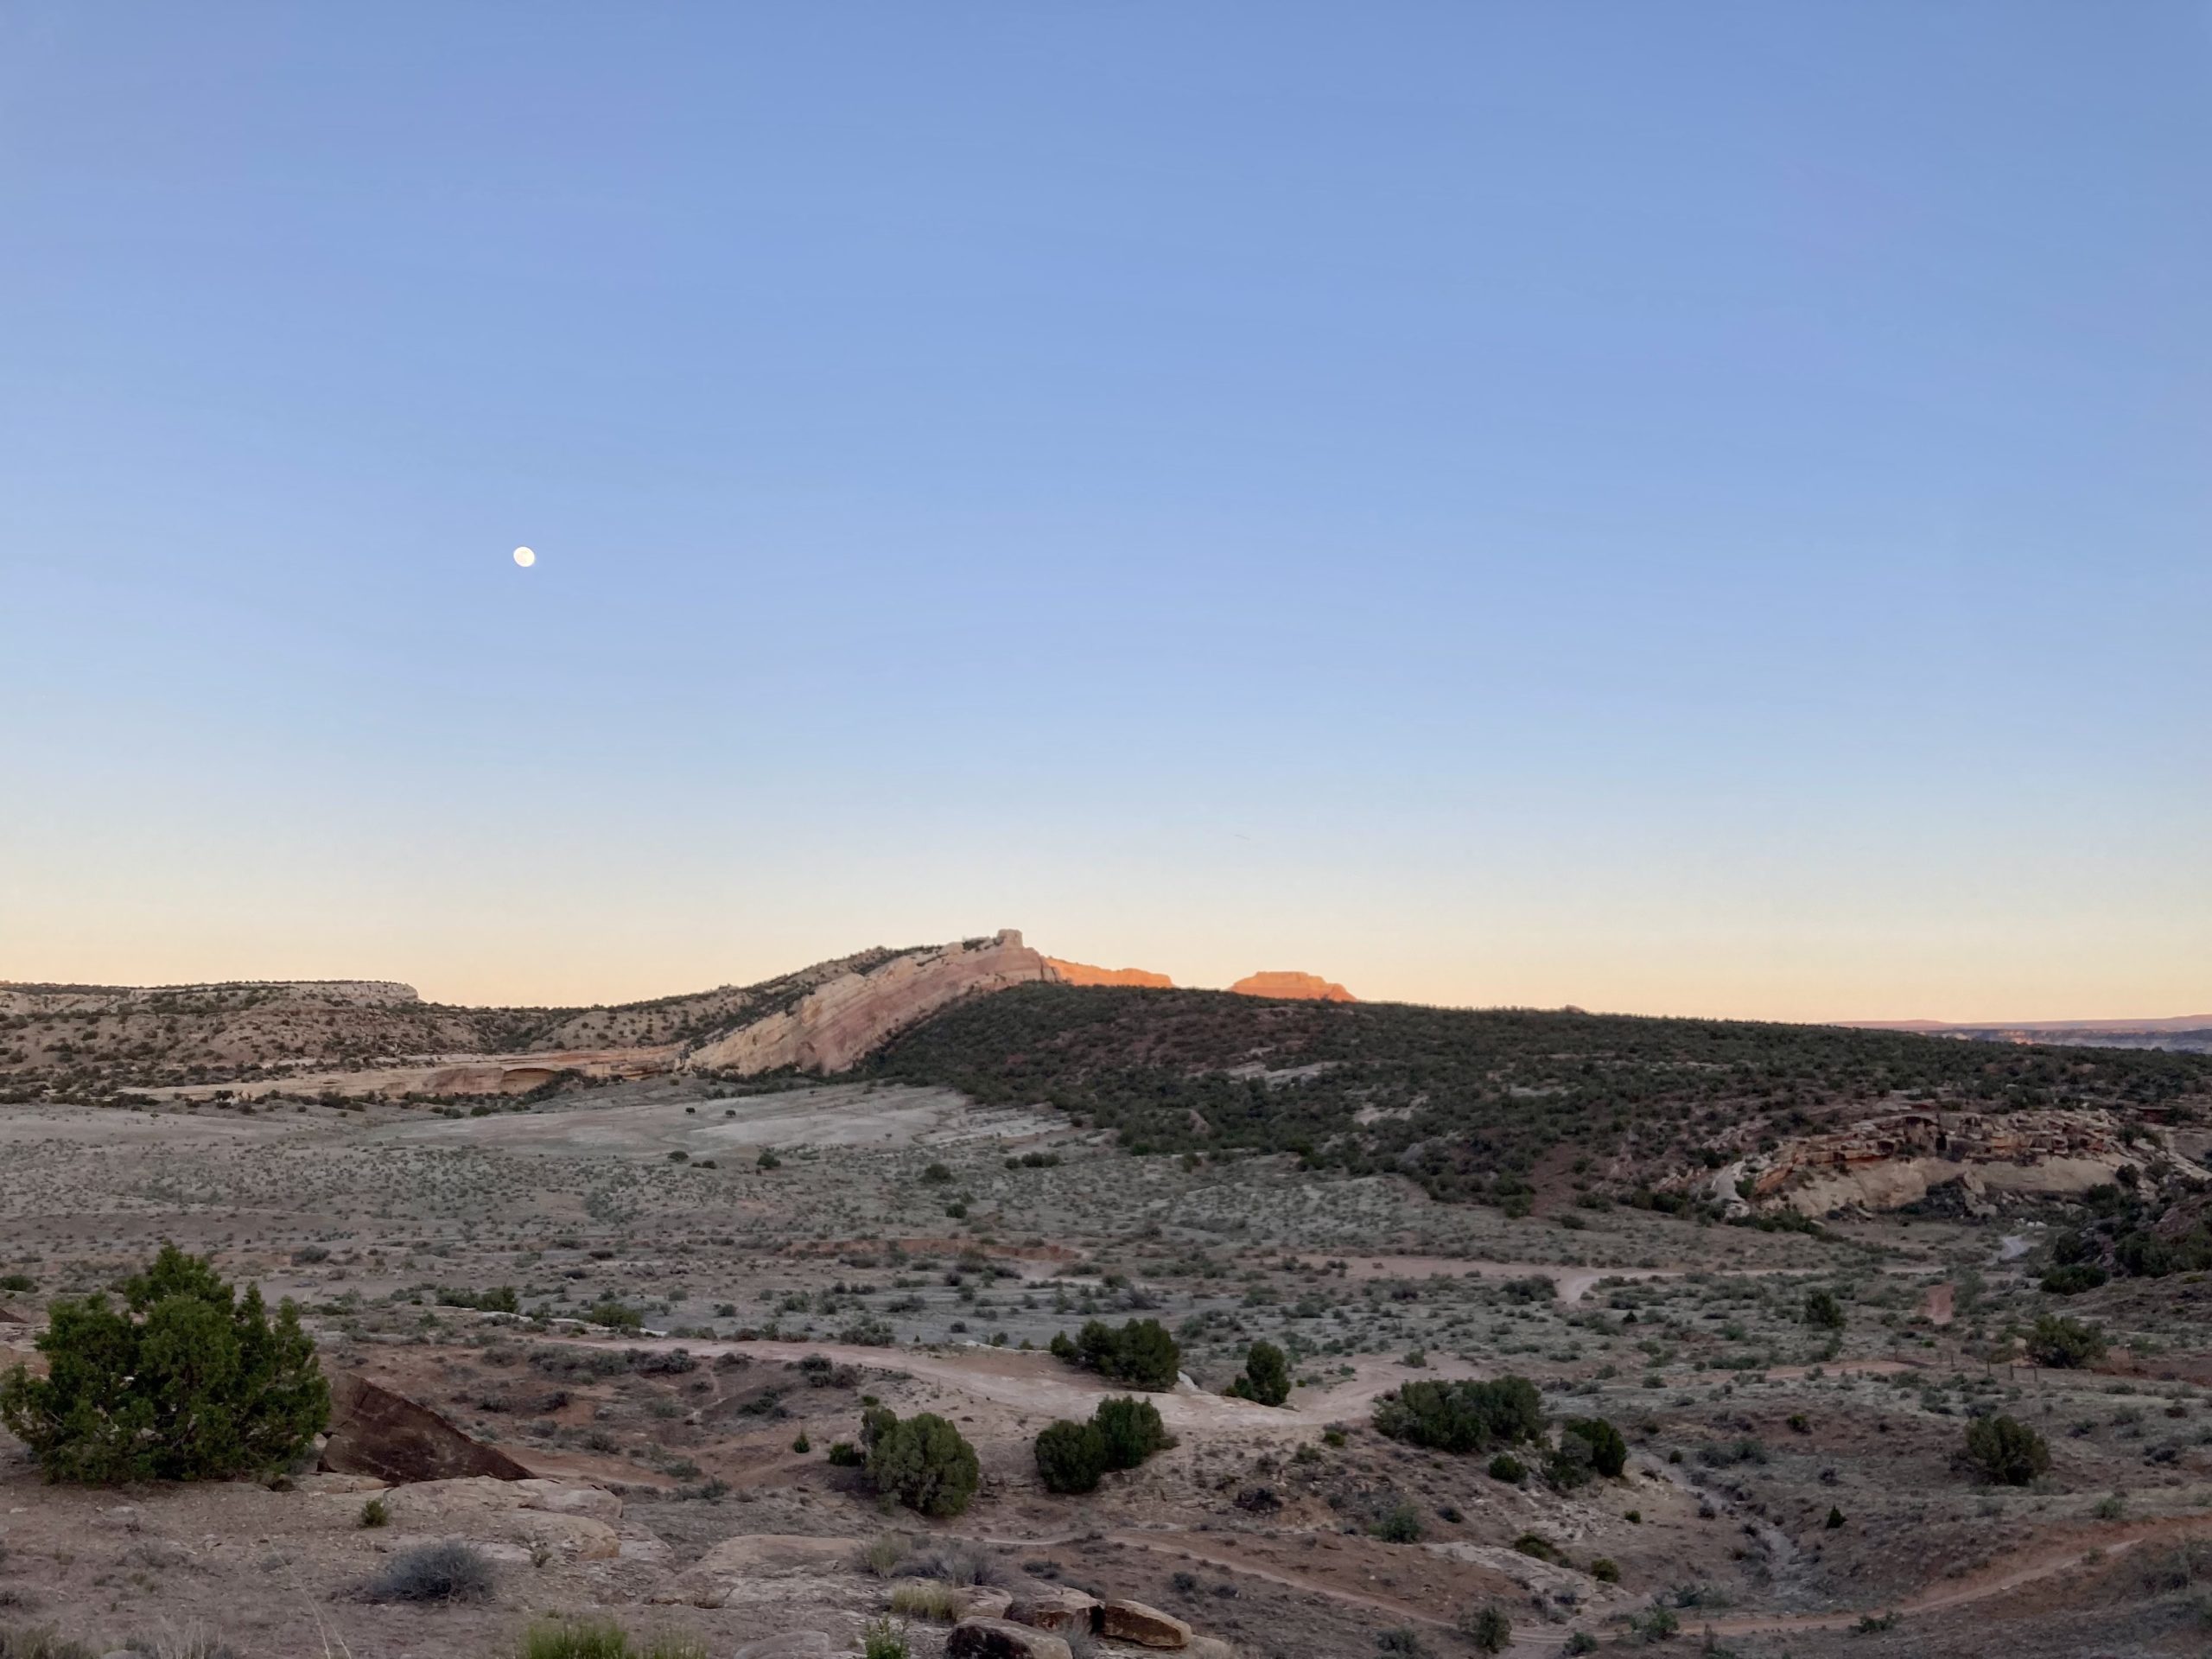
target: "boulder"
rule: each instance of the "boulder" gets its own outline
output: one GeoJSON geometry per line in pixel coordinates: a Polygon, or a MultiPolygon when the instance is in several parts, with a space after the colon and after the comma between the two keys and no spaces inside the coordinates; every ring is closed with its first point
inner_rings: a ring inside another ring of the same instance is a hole
{"type": "Polygon", "coordinates": [[[817,1631],[798,1631],[768,1637],[738,1648],[732,1659],[832,1659],[841,1650],[830,1637],[817,1631]]]}
{"type": "Polygon", "coordinates": [[[1110,1599],[1103,1603],[1096,1621],[1096,1632],[1108,1638],[1155,1649],[1181,1649],[1190,1645],[1192,1628],[1182,1620],[1134,1600],[1110,1599]]]}
{"type": "Polygon", "coordinates": [[[946,1659],[1073,1659],[1070,1645],[1060,1637],[1025,1624],[995,1618],[977,1618],[962,1620],[954,1626],[945,1646],[946,1659]]]}
{"type": "Polygon", "coordinates": [[[340,1373],[331,1380],[331,1424],[319,1465],[326,1471],[370,1476],[394,1484],[481,1477],[501,1480],[524,1480],[531,1472],[511,1457],[467,1435],[441,1414],[353,1374],[340,1373]]]}
{"type": "Polygon", "coordinates": [[[1007,1590],[982,1586],[963,1587],[957,1591],[958,1618],[1007,1618],[1013,1598],[1012,1593],[1007,1590]]]}
{"type": "Polygon", "coordinates": [[[1006,1617],[1015,1623],[1050,1631],[1073,1630],[1088,1632],[1093,1630],[1099,1600],[1080,1591],[1059,1586],[1039,1586],[1023,1592],[1014,1598],[1006,1617]]]}
{"type": "Polygon", "coordinates": [[[531,1477],[514,1483],[523,1495],[522,1507],[561,1514],[582,1515],[613,1524],[620,1522],[623,1514],[623,1501],[612,1492],[594,1485],[531,1477]]]}

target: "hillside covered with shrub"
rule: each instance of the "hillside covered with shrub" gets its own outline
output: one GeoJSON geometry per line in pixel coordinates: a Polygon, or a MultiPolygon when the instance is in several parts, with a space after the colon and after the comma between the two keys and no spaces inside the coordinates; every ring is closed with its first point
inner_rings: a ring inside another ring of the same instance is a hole
{"type": "Polygon", "coordinates": [[[1655,1167],[1720,1163],[1761,1143],[1907,1102],[1992,1112],[2053,1107],[2160,1108],[2182,1117],[2212,1108],[2212,1057],[2154,1052],[1993,1045],[1844,1027],[1519,1010],[1462,1010],[1397,1004],[1274,1001],[1209,991],[1033,985],[962,1003],[895,1039],[866,1068],[871,1076],[954,1087],[987,1103],[1045,1103],[1117,1135],[1134,1152],[1294,1152],[1324,1167],[1409,1173],[1437,1198],[1516,1203],[1550,1154],[1585,1160],[1573,1171],[1596,1190],[1637,1188],[1655,1167]]]}

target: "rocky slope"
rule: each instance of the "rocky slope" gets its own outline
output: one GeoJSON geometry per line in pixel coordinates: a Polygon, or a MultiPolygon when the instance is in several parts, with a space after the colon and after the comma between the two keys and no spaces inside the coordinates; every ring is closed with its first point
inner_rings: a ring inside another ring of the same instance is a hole
{"type": "Polygon", "coordinates": [[[788,1068],[826,1073],[847,1070],[893,1035],[961,1001],[1023,983],[1052,982],[1058,976],[1045,957],[1025,945],[1019,931],[1005,929],[993,938],[903,953],[868,970],[841,974],[801,996],[787,1008],[754,1020],[690,1051],[681,1063],[684,1070],[724,1071],[745,1076],[788,1068]]]}

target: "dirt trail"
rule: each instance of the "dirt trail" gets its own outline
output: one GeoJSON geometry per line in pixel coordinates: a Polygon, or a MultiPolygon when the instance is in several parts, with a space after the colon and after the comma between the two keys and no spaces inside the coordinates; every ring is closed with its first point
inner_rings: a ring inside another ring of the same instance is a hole
{"type": "MultiPolygon", "coordinates": [[[[1085,1417],[1107,1395],[1128,1391],[1039,1351],[977,1346],[952,1350],[763,1340],[735,1341],[654,1338],[619,1342],[619,1348],[664,1352],[680,1348],[702,1358],[729,1353],[788,1363],[812,1355],[878,1370],[897,1370],[997,1404],[1055,1416],[1085,1417]]],[[[1417,1376],[1452,1380],[1494,1375],[1489,1369],[1441,1357],[1420,1371],[1372,1357],[1355,1361],[1355,1375],[1325,1389],[1301,1390],[1296,1405],[1280,1408],[1207,1393],[1186,1383],[1150,1397],[1171,1427],[1287,1431],[1311,1429],[1363,1414],[1380,1395],[1417,1376]]],[[[579,1338],[550,1338],[553,1344],[606,1348],[606,1342],[579,1338]]]]}
{"type": "Polygon", "coordinates": [[[1745,1616],[1712,1622],[1713,1630],[1725,1635],[1853,1627],[1866,1612],[1895,1611],[1907,1617],[1945,1611],[1986,1599],[2113,1558],[2144,1544],[2190,1537],[2212,1538],[2212,1515],[2118,1524],[2082,1535],[2063,1544],[2033,1547],[1979,1573],[1925,1590],[1883,1608],[1814,1615],[1745,1616]]]}

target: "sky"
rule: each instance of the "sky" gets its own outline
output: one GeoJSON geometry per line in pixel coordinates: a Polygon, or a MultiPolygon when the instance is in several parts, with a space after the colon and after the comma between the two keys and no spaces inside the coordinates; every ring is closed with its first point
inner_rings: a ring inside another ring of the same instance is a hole
{"type": "Polygon", "coordinates": [[[1801,1019],[2127,1017],[2212,1010],[2212,10],[2187,3],[1253,4],[99,6],[0,3],[0,979],[111,982],[386,976],[444,1001],[589,1003],[750,981],[845,951],[1017,927],[1055,955],[1217,985],[1258,969],[1319,971],[1367,998],[1801,1019]]]}

